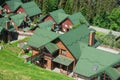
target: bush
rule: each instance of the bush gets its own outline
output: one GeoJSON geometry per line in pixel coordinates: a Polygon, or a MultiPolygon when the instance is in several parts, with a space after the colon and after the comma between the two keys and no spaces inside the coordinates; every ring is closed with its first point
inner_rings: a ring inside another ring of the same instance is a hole
{"type": "Polygon", "coordinates": [[[98,41],[102,44],[107,45],[111,47],[120,48],[120,40],[116,41],[115,38],[114,34],[113,36],[111,32],[108,34],[107,35],[101,32],[96,32],[96,36],[95,36],[98,41]]]}
{"type": "Polygon", "coordinates": [[[115,40],[114,47],[119,48],[120,48],[120,40],[116,41],[115,40]]]}

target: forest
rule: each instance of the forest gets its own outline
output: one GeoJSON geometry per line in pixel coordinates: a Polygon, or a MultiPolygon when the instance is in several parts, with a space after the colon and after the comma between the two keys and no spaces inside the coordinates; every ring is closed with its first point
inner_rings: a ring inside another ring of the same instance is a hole
{"type": "MultiPolygon", "coordinates": [[[[92,25],[97,26],[112,30],[119,31],[120,31],[120,0],[22,0],[22,2],[35,1],[42,11],[43,15],[47,14],[49,12],[56,10],[60,8],[63,8],[67,14],[72,14],[76,12],[81,12],[86,18],[89,22],[91,26],[92,25]]],[[[0,4],[1,4],[6,0],[1,0],[0,4]]]]}

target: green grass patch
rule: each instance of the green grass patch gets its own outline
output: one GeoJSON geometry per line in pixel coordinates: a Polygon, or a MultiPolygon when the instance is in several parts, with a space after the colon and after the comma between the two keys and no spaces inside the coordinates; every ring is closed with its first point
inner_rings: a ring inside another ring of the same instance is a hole
{"type": "Polygon", "coordinates": [[[50,71],[44,69],[37,66],[33,64],[28,64],[23,62],[25,61],[21,58],[17,56],[19,55],[17,53],[22,49],[20,49],[17,47],[16,46],[18,42],[15,42],[15,43],[8,45],[2,50],[0,50],[0,80],[74,80],[70,78],[65,75],[58,73],[57,73],[50,71]]]}

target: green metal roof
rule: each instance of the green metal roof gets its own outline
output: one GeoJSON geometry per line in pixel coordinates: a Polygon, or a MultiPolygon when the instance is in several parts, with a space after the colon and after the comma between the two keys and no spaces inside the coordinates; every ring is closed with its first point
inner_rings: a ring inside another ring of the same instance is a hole
{"type": "Polygon", "coordinates": [[[34,1],[30,1],[32,2],[29,2],[22,4],[22,8],[23,7],[25,11],[30,17],[41,13],[41,10],[34,1]]]}
{"type": "Polygon", "coordinates": [[[28,48],[29,46],[26,44],[25,44],[22,46],[22,50],[23,48],[24,50],[28,48]]]}
{"type": "Polygon", "coordinates": [[[13,28],[9,28],[8,31],[10,31],[10,32],[15,30],[14,26],[13,28]]]}
{"type": "Polygon", "coordinates": [[[2,7],[0,5],[0,10],[2,10],[2,7]]]}
{"type": "Polygon", "coordinates": [[[0,27],[0,34],[1,32],[3,29],[4,28],[0,27]]]}
{"type": "Polygon", "coordinates": [[[6,4],[9,6],[10,10],[15,11],[21,4],[22,6],[22,4],[21,0],[9,0],[11,1],[6,1],[6,4]]]}
{"type": "Polygon", "coordinates": [[[0,32],[4,29],[6,25],[6,21],[8,21],[8,18],[0,18],[0,32]]]}
{"type": "Polygon", "coordinates": [[[47,15],[48,14],[44,15],[41,15],[39,18],[39,22],[43,22],[43,20],[47,15]]]}
{"type": "Polygon", "coordinates": [[[60,55],[58,56],[54,59],[53,60],[54,62],[59,63],[63,65],[68,66],[73,62],[73,60],[67,57],[60,55]]]}
{"type": "Polygon", "coordinates": [[[22,14],[18,14],[11,16],[11,18],[15,23],[17,26],[20,26],[22,22],[23,22],[25,17],[26,17],[26,14],[24,13],[20,13],[22,14]]]}
{"type": "Polygon", "coordinates": [[[59,24],[69,16],[69,15],[66,14],[63,9],[58,9],[58,10],[51,12],[50,13],[50,14],[57,24],[59,24]]]}
{"type": "Polygon", "coordinates": [[[109,66],[112,66],[120,62],[120,55],[119,55],[104,51],[91,47],[88,46],[83,43],[78,43],[80,44],[81,56],[79,59],[79,60],[76,65],[76,67],[75,67],[73,72],[74,72],[83,76],[90,77],[100,74],[100,73],[105,71],[109,66]]]}
{"type": "Polygon", "coordinates": [[[28,42],[28,46],[29,45],[36,48],[40,48],[40,47],[45,45],[58,37],[60,34],[58,34],[54,32],[45,30],[46,29],[40,29],[38,28],[36,29],[34,34],[28,42]]]}
{"type": "Polygon", "coordinates": [[[37,25],[41,28],[39,29],[45,29],[50,31],[53,25],[53,21],[49,20],[50,21],[43,22],[37,25]]]}
{"type": "Polygon", "coordinates": [[[108,76],[113,80],[118,80],[119,77],[120,79],[120,71],[117,70],[117,69],[110,67],[105,70],[107,71],[105,71],[108,76]]]}
{"type": "Polygon", "coordinates": [[[83,13],[79,12],[74,14],[73,14],[69,16],[69,19],[72,21],[73,25],[82,24],[86,24],[88,27],[89,23],[88,22],[82,14],[83,13]]]}
{"type": "Polygon", "coordinates": [[[27,27],[22,30],[27,31],[28,31],[32,28],[29,27],[27,27]]]}
{"type": "Polygon", "coordinates": [[[78,60],[80,56],[81,53],[80,48],[78,42],[80,41],[84,43],[86,43],[86,45],[88,45],[89,33],[89,31],[86,25],[83,25],[79,26],[79,27],[68,32],[64,34],[59,37],[64,44],[69,50],[74,57],[78,60]]]}
{"type": "Polygon", "coordinates": [[[58,50],[58,46],[57,45],[52,43],[49,43],[45,45],[45,46],[50,53],[52,54],[53,53],[57,50],[58,50]]]}

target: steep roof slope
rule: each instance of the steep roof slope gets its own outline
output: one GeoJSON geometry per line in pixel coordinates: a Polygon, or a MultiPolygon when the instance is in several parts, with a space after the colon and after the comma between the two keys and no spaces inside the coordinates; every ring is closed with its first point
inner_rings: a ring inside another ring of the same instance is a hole
{"type": "Polygon", "coordinates": [[[2,7],[0,5],[0,10],[2,10],[2,7]]]}
{"type": "Polygon", "coordinates": [[[6,25],[6,21],[8,21],[8,18],[0,18],[0,32],[4,29],[6,25]]]}
{"type": "Polygon", "coordinates": [[[11,16],[11,18],[15,23],[17,26],[20,26],[24,19],[26,15],[25,13],[20,13],[22,14],[18,14],[11,16]]]}
{"type": "Polygon", "coordinates": [[[63,9],[59,9],[55,11],[48,13],[50,14],[57,24],[59,24],[69,16],[64,12],[64,10],[63,9]]]}
{"type": "Polygon", "coordinates": [[[107,71],[105,71],[108,76],[113,80],[118,80],[119,77],[120,79],[120,71],[117,70],[117,69],[110,67],[105,70],[107,71]]]}
{"type": "Polygon", "coordinates": [[[79,74],[83,76],[90,77],[94,76],[100,73],[105,71],[108,67],[112,66],[119,62],[120,62],[120,55],[115,54],[108,52],[104,51],[91,47],[84,45],[86,44],[80,43],[79,46],[80,44],[81,55],[78,62],[77,63],[75,69],[74,67],[74,72],[79,74]]]}
{"type": "Polygon", "coordinates": [[[83,25],[79,26],[79,27],[68,32],[59,37],[60,39],[63,43],[68,49],[77,60],[79,59],[81,53],[80,48],[78,43],[79,41],[85,43],[87,45],[88,45],[89,33],[89,29],[88,31],[87,25],[83,25]]]}
{"type": "Polygon", "coordinates": [[[75,13],[69,16],[68,18],[70,19],[73,24],[73,25],[84,24],[89,25],[89,23],[88,22],[82,14],[81,12],[77,12],[79,13],[75,13]]]}
{"type": "Polygon", "coordinates": [[[15,11],[21,4],[22,6],[22,2],[19,0],[9,0],[11,1],[6,1],[6,3],[10,8],[10,10],[15,11]]]}
{"type": "Polygon", "coordinates": [[[41,10],[34,1],[30,1],[32,2],[29,2],[22,4],[22,8],[23,7],[25,11],[30,17],[41,13],[41,10]]]}
{"type": "Polygon", "coordinates": [[[45,29],[50,31],[53,25],[53,21],[49,20],[50,21],[43,22],[37,25],[41,28],[39,29],[45,29]]]}
{"type": "Polygon", "coordinates": [[[58,37],[60,34],[58,34],[54,32],[43,29],[40,29],[38,28],[36,29],[34,34],[28,42],[28,45],[33,46],[31,47],[39,48],[44,45],[45,45],[58,37]]]}

